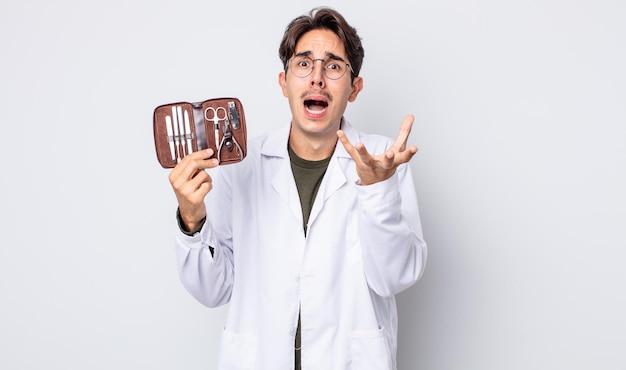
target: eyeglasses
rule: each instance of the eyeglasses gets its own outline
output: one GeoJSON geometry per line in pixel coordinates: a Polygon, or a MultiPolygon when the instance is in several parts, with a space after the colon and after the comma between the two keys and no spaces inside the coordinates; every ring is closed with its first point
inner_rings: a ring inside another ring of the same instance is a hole
{"type": "Polygon", "coordinates": [[[316,61],[321,61],[323,69],[322,70],[326,77],[332,80],[336,80],[342,77],[348,69],[353,73],[354,72],[349,64],[342,60],[334,59],[330,58],[325,60],[323,59],[313,59],[307,56],[301,56],[296,56],[290,59],[290,68],[295,77],[304,78],[308,76],[312,73],[316,61]]]}

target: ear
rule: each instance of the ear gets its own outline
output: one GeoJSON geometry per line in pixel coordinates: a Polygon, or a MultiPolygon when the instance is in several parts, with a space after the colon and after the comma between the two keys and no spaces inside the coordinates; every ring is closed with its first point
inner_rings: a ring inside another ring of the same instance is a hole
{"type": "Polygon", "coordinates": [[[351,102],[355,101],[359,93],[363,88],[363,81],[362,77],[355,77],[354,81],[352,83],[352,91],[350,94],[348,101],[351,102]]]}
{"type": "Polygon", "coordinates": [[[278,82],[282,90],[283,95],[284,97],[288,97],[286,83],[286,75],[284,71],[282,72],[280,72],[278,76],[278,82]]]}

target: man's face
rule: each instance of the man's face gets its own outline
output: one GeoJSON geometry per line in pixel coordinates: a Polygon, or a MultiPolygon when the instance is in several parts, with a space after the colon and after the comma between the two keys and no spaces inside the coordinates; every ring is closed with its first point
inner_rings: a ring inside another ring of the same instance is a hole
{"type": "MultiPolygon", "coordinates": [[[[347,70],[343,76],[334,80],[329,78],[323,73],[324,61],[333,58],[339,58],[349,64],[344,46],[339,37],[329,30],[313,30],[306,33],[301,37],[296,45],[294,55],[306,55],[313,60],[314,69],[308,76],[301,78],[292,73],[292,67],[290,62],[287,72],[279,73],[279,82],[284,96],[288,98],[292,115],[292,135],[316,136],[336,140],[336,134],[348,102],[354,101],[362,88],[362,79],[358,76],[352,83],[350,68],[342,64],[347,70]],[[320,61],[314,59],[324,59],[320,61]]],[[[341,60],[337,59],[337,63],[342,63],[341,60]]]]}

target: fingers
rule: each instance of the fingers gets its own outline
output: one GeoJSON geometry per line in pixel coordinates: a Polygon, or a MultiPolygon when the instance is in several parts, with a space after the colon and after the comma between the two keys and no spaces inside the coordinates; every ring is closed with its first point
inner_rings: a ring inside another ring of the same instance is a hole
{"type": "Polygon", "coordinates": [[[413,156],[417,153],[418,149],[416,146],[412,146],[396,154],[394,159],[394,163],[396,166],[400,164],[409,162],[413,156]]]}
{"type": "Polygon", "coordinates": [[[406,147],[408,139],[410,135],[414,121],[414,116],[409,114],[405,116],[400,126],[399,132],[395,142],[392,146],[390,150],[395,153],[394,160],[394,166],[404,163],[408,162],[417,152],[418,148],[415,146],[406,147]]]}
{"type": "Polygon", "coordinates": [[[211,179],[209,175],[203,170],[215,167],[219,164],[216,159],[209,159],[214,153],[212,149],[208,149],[202,151],[191,153],[183,158],[179,164],[170,172],[169,179],[179,201],[184,200],[193,203],[199,203],[212,188],[211,179]]]}
{"type": "Polygon", "coordinates": [[[348,139],[343,131],[339,130],[337,133],[338,138],[344,147],[347,153],[352,157],[355,162],[362,163],[366,165],[370,165],[374,159],[362,143],[357,143],[353,145],[348,139]]]}
{"type": "Polygon", "coordinates": [[[404,117],[404,118],[401,124],[399,132],[395,142],[394,143],[393,147],[397,152],[401,152],[405,150],[409,135],[410,135],[412,127],[414,120],[414,115],[408,115],[404,117]]]}
{"type": "Polygon", "coordinates": [[[362,143],[352,144],[341,129],[337,133],[338,137],[348,154],[355,160],[369,166],[379,159],[383,168],[392,168],[400,164],[408,162],[418,151],[417,146],[406,147],[408,139],[410,135],[414,121],[414,115],[408,115],[403,118],[397,138],[390,149],[381,156],[377,157],[370,154],[362,143]]]}
{"type": "Polygon", "coordinates": [[[347,138],[345,134],[342,130],[338,130],[337,133],[338,138],[340,142],[341,142],[345,149],[348,154],[354,158],[355,154],[356,154],[356,150],[349,140],[347,138]]]}
{"type": "Polygon", "coordinates": [[[216,158],[209,159],[214,153],[213,149],[208,149],[191,153],[185,156],[176,166],[171,173],[176,177],[184,176],[189,179],[199,170],[215,167],[219,164],[216,158]]]}

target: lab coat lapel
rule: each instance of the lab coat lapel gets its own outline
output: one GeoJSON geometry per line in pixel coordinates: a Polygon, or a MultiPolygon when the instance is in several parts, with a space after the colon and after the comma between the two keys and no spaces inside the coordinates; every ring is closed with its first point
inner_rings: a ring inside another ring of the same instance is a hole
{"type": "Polygon", "coordinates": [[[302,224],[302,211],[298,192],[295,183],[287,150],[287,145],[290,126],[286,126],[268,135],[267,139],[263,144],[261,149],[264,160],[269,160],[276,161],[275,166],[276,166],[275,173],[271,180],[271,185],[278,195],[283,201],[297,220],[302,224]]]}
{"type": "Polygon", "coordinates": [[[339,189],[346,184],[347,180],[338,163],[337,157],[333,157],[330,162],[319,189],[309,217],[309,224],[313,223],[323,207],[324,203],[339,189]]]}
{"type": "Polygon", "coordinates": [[[302,209],[299,197],[289,159],[284,157],[280,162],[278,170],[272,181],[272,186],[277,193],[287,205],[290,210],[296,219],[302,224],[302,209]]]}
{"type": "MultiPolygon", "coordinates": [[[[348,181],[344,172],[340,164],[340,161],[353,161],[342,145],[338,140],[333,157],[330,162],[327,170],[313,205],[309,219],[309,223],[313,223],[323,207],[324,203],[348,181]]],[[[359,139],[357,131],[344,119],[342,125],[342,129],[348,138],[354,145],[359,139]]]]}

